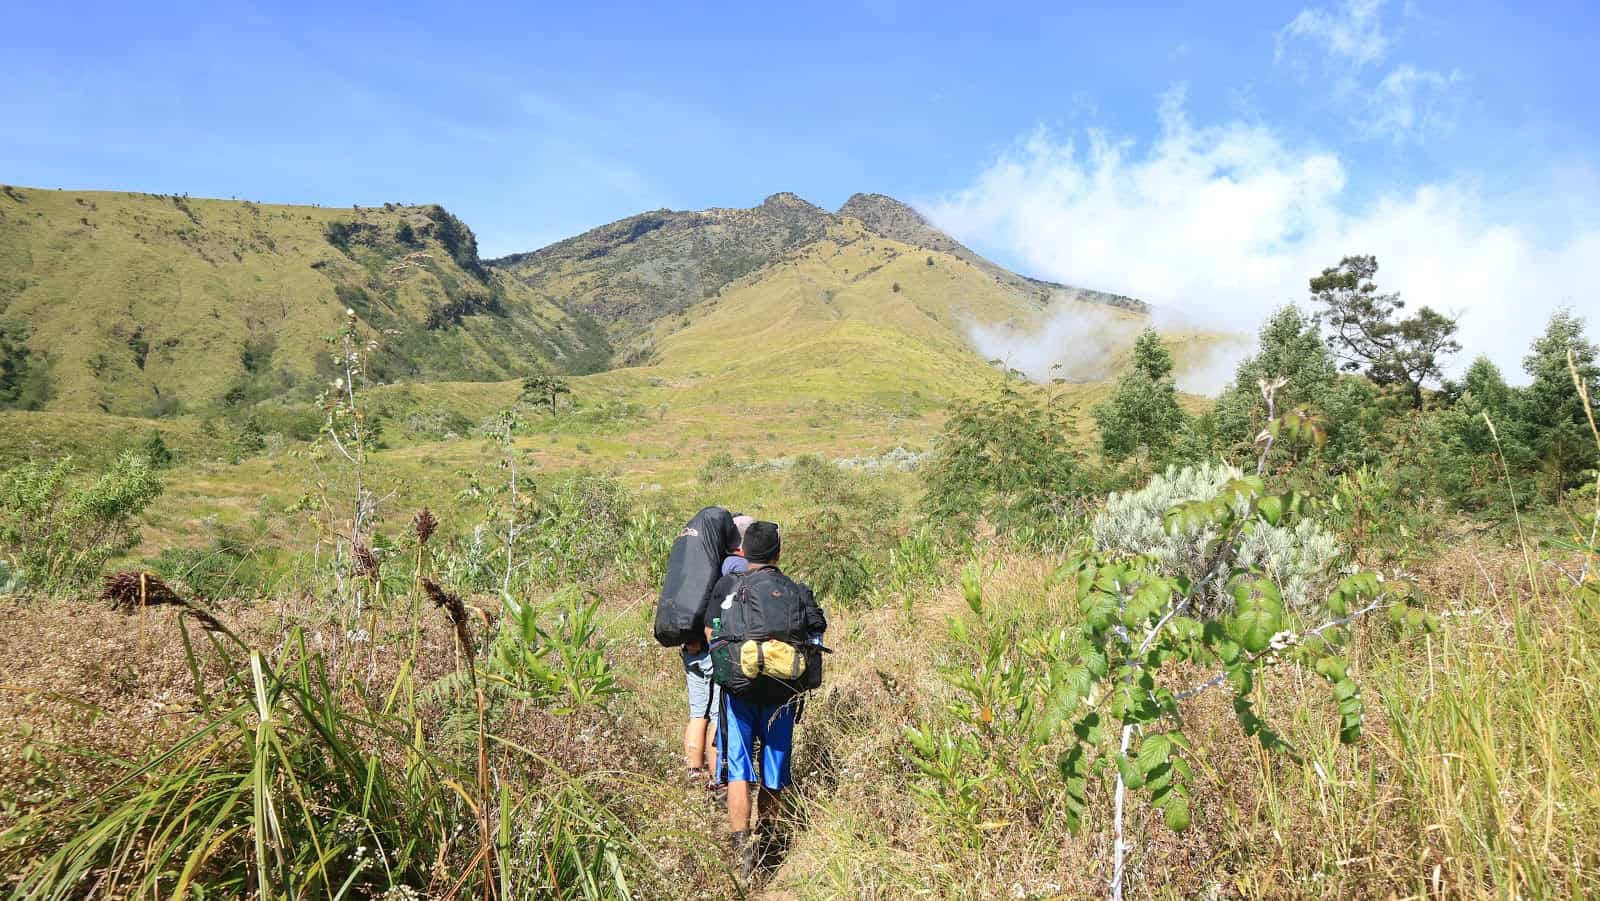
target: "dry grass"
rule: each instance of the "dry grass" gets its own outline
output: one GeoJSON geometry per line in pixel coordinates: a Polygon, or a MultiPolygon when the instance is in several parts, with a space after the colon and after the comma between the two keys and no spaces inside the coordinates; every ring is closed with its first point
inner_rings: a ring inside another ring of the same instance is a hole
{"type": "MultiPolygon", "coordinates": [[[[1367,695],[1368,719],[1360,744],[1340,747],[1321,683],[1284,669],[1263,680],[1261,709],[1301,751],[1302,761],[1266,756],[1238,731],[1223,691],[1201,696],[1185,706],[1196,771],[1194,824],[1180,836],[1134,807],[1130,889],[1137,898],[1576,897],[1600,892],[1600,656],[1600,615],[1556,583],[1518,573],[1516,550],[1466,542],[1420,573],[1445,617],[1438,634],[1404,640],[1376,621],[1358,631],[1351,648],[1352,669],[1367,695]]],[[[809,703],[796,737],[797,799],[790,852],[761,888],[769,898],[1081,898],[1102,892],[1109,856],[1108,790],[1090,795],[1090,819],[1081,838],[1062,832],[1049,809],[1061,788],[1050,780],[991,795],[981,823],[958,829],[912,795],[902,728],[939,717],[952,696],[939,672],[963,664],[963,650],[946,637],[945,619],[967,614],[951,565],[944,585],[911,599],[884,598],[856,609],[832,608],[827,684],[809,703]]],[[[107,759],[136,759],[183,734],[198,713],[170,609],[151,608],[142,641],[139,619],[84,602],[13,605],[0,641],[0,785],[4,785],[4,827],[20,811],[63,793],[85,798],[119,772],[107,759]]],[[[599,713],[567,718],[529,707],[509,710],[494,730],[540,754],[517,778],[531,784],[577,778],[621,812],[645,851],[649,871],[635,874],[647,897],[734,897],[719,811],[708,793],[676,784],[683,682],[676,652],[656,647],[646,632],[653,593],[647,586],[608,584],[601,589],[610,660],[628,691],[599,713]]],[[[347,643],[327,610],[311,598],[290,598],[218,612],[248,643],[271,648],[296,624],[339,665],[376,686],[390,685],[410,640],[410,623],[401,610],[376,619],[375,642],[347,643]]],[[[986,603],[1007,607],[1025,625],[1071,624],[1046,589],[1050,560],[984,554],[986,603]]],[[[421,631],[420,685],[450,675],[451,629],[442,616],[428,616],[421,631]]],[[[496,604],[479,597],[473,604],[493,618],[496,604]]],[[[434,722],[428,741],[443,741],[443,724],[434,722]]]]}

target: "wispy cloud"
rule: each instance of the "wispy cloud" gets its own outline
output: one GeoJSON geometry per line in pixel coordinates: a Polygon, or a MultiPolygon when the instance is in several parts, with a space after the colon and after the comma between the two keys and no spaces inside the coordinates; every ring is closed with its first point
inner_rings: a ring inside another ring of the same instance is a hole
{"type": "Polygon", "coordinates": [[[1379,62],[1389,50],[1390,40],[1384,32],[1381,15],[1384,0],[1348,0],[1342,6],[1334,10],[1311,8],[1301,10],[1292,21],[1281,30],[1277,38],[1276,57],[1279,62],[1292,61],[1298,42],[1309,42],[1326,53],[1341,58],[1358,67],[1379,62]]]}
{"type": "Polygon", "coordinates": [[[1333,151],[1292,145],[1268,126],[1238,122],[1202,127],[1189,121],[1180,92],[1163,100],[1160,135],[1147,145],[1098,131],[1064,137],[1038,131],[1003,153],[965,189],[925,205],[932,220],[964,241],[1008,251],[1028,271],[1063,282],[1129,294],[1218,327],[1250,331],[1274,306],[1307,298],[1307,278],[1349,253],[1376,253],[1381,286],[1401,292],[1410,303],[1460,314],[1466,356],[1486,351],[1512,376],[1519,372],[1521,356],[1552,310],[1564,306],[1595,310],[1589,261],[1600,257],[1600,227],[1578,222],[1554,233],[1492,215],[1478,186],[1466,178],[1433,182],[1357,204],[1349,195],[1346,163],[1333,151]]]}
{"type": "Polygon", "coordinates": [[[1321,79],[1330,86],[1331,100],[1341,109],[1360,135],[1401,145],[1423,142],[1453,130],[1465,76],[1459,69],[1446,72],[1402,62],[1381,66],[1396,48],[1397,40],[1386,28],[1383,0],[1347,0],[1335,8],[1304,8],[1276,35],[1275,62],[1299,71],[1304,77],[1321,79]],[[1366,71],[1369,66],[1381,70],[1375,75],[1366,71]]]}
{"type": "Polygon", "coordinates": [[[1456,89],[1465,79],[1459,69],[1446,73],[1403,64],[1390,71],[1364,99],[1369,107],[1369,116],[1364,120],[1369,133],[1376,137],[1389,139],[1399,144],[1422,140],[1452,131],[1455,124],[1455,111],[1459,98],[1456,89]]]}

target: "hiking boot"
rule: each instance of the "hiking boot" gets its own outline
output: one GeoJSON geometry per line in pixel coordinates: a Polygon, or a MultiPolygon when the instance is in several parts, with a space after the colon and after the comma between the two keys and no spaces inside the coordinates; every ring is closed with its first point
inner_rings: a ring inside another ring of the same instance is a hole
{"type": "Polygon", "coordinates": [[[737,860],[739,877],[742,881],[749,883],[759,868],[761,856],[761,847],[756,837],[748,829],[733,833],[735,855],[737,860]]]}

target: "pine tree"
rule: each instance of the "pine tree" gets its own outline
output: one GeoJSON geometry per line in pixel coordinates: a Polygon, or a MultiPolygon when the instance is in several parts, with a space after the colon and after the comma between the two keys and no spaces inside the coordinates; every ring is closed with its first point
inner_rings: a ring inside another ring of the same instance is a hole
{"type": "Polygon", "coordinates": [[[1379,267],[1373,255],[1344,257],[1338,266],[1327,268],[1308,282],[1313,300],[1326,307],[1322,318],[1330,330],[1329,343],[1347,371],[1362,373],[1378,385],[1397,385],[1404,389],[1414,409],[1423,408],[1423,385],[1442,379],[1442,367],[1449,357],[1461,349],[1455,338],[1457,321],[1425,306],[1405,318],[1396,318],[1406,305],[1398,293],[1380,293],[1372,279],[1379,267]]]}
{"type": "Polygon", "coordinates": [[[1238,450],[1249,445],[1264,424],[1265,410],[1259,386],[1260,381],[1285,378],[1289,381],[1276,394],[1278,406],[1286,410],[1301,407],[1323,408],[1337,378],[1336,366],[1331,353],[1323,341],[1314,320],[1292,305],[1286,305],[1275,312],[1260,328],[1258,351],[1238,364],[1234,380],[1219,397],[1213,412],[1213,422],[1219,450],[1238,450]]]}
{"type": "Polygon", "coordinates": [[[1532,456],[1521,440],[1521,432],[1513,410],[1517,392],[1506,383],[1498,368],[1486,356],[1477,357],[1465,375],[1460,396],[1452,406],[1439,413],[1440,448],[1432,474],[1445,495],[1465,510],[1491,511],[1509,517],[1511,512],[1499,460],[1502,454],[1521,497],[1527,494],[1522,484],[1531,465],[1532,456]]]}
{"type": "Polygon", "coordinates": [[[1151,462],[1160,463],[1169,459],[1186,426],[1187,417],[1179,405],[1173,376],[1173,359],[1153,328],[1147,328],[1135,341],[1131,365],[1119,378],[1113,394],[1106,402],[1095,409],[1094,415],[1101,434],[1102,452],[1109,461],[1120,461],[1143,451],[1151,462]]]}
{"type": "Polygon", "coordinates": [[[1585,337],[1585,320],[1566,310],[1552,316],[1543,335],[1536,340],[1522,365],[1533,382],[1521,392],[1519,408],[1520,436],[1545,476],[1546,487],[1552,500],[1558,500],[1561,493],[1586,481],[1586,472],[1600,464],[1600,451],[1591,432],[1584,406],[1578,395],[1568,360],[1568,353],[1592,397],[1600,397],[1600,349],[1585,337]]]}

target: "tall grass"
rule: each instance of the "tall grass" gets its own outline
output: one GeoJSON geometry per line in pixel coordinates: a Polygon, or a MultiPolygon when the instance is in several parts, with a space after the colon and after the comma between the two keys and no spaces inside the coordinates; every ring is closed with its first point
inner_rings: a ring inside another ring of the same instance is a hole
{"type": "Polygon", "coordinates": [[[1299,874],[1326,896],[1373,896],[1390,890],[1420,896],[1481,897],[1586,897],[1600,893],[1600,741],[1600,615],[1563,585],[1544,581],[1524,593],[1512,579],[1507,584],[1481,583],[1462,594],[1436,634],[1406,646],[1368,640],[1353,664],[1381,721],[1369,724],[1368,737],[1357,748],[1341,749],[1334,725],[1301,715],[1287,732],[1304,752],[1304,763],[1282,767],[1255,760],[1244,772],[1262,787],[1234,795],[1242,814],[1227,825],[1223,843],[1237,859],[1244,896],[1272,896],[1283,883],[1268,874],[1299,874]]]}
{"type": "MultiPolygon", "coordinates": [[[[186,608],[204,628],[196,635],[180,617],[181,637],[199,716],[180,740],[139,760],[104,760],[121,773],[102,790],[29,809],[0,834],[0,872],[18,899],[234,897],[480,897],[628,898],[643,871],[639,839],[623,819],[613,786],[594,775],[570,775],[513,729],[507,739],[486,727],[481,695],[445,696],[446,709],[426,718],[408,701],[419,659],[401,660],[391,683],[369,693],[366,679],[344,678],[298,627],[290,629],[273,654],[252,647],[207,612],[186,608]],[[472,754],[432,737],[458,706],[467,708],[472,754]]],[[[586,656],[584,672],[566,672],[576,653],[561,646],[565,630],[546,632],[547,670],[563,690],[595,675],[598,655],[586,656]]],[[[460,611],[452,619],[470,674],[494,661],[478,659],[460,611]]],[[[409,638],[402,618],[394,630],[399,647],[409,638]]]]}

